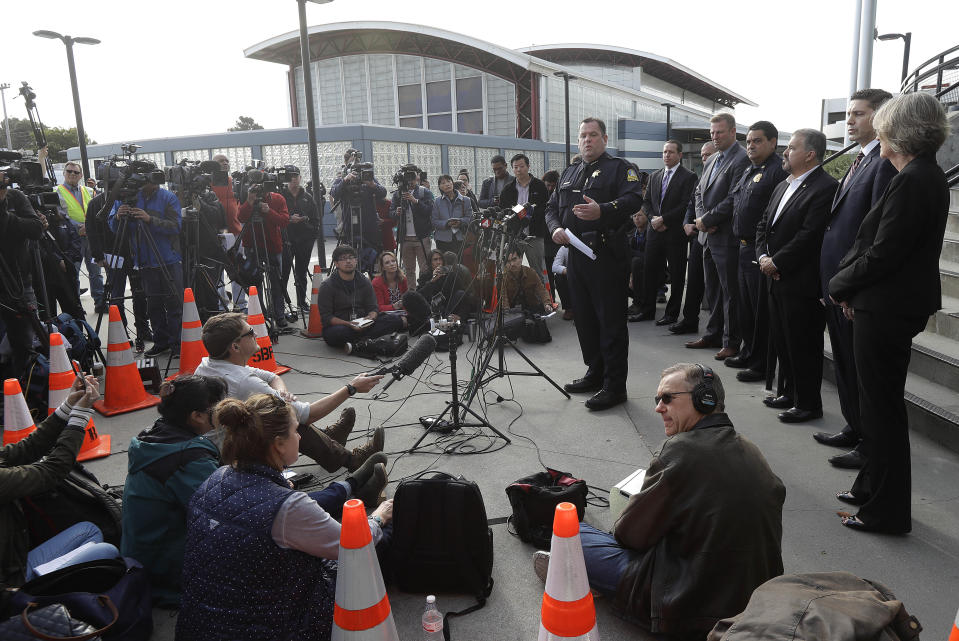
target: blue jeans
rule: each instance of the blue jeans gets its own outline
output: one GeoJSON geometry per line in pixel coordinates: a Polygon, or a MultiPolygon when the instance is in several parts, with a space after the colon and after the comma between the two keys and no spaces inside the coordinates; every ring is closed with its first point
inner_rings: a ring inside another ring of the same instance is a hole
{"type": "Polygon", "coordinates": [[[351,492],[349,484],[344,481],[339,481],[330,484],[321,490],[307,493],[316,503],[337,520],[341,520],[343,504],[350,498],[351,492]]]}
{"type": "Polygon", "coordinates": [[[591,588],[602,593],[607,596],[614,596],[620,580],[631,560],[640,553],[622,546],[618,543],[613,535],[599,530],[583,522],[580,525],[580,534],[588,579],[591,588]]]}
{"type": "Polygon", "coordinates": [[[147,308],[155,345],[178,347],[180,342],[182,310],[183,280],[182,262],[164,265],[169,281],[164,278],[163,270],[158,267],[148,267],[139,269],[147,303],[147,308]]]}
{"type": "Polygon", "coordinates": [[[34,569],[38,566],[53,560],[68,553],[89,542],[95,543],[72,559],[67,565],[72,565],[94,560],[118,558],[120,554],[116,547],[108,543],[103,543],[102,533],[97,526],[89,522],[79,522],[54,536],[28,552],[27,561],[26,580],[30,581],[37,576],[34,569]]]}

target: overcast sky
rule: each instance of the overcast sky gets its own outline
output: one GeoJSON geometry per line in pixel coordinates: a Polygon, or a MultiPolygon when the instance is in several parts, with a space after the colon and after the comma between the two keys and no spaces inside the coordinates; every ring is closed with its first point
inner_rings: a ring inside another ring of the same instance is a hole
{"type": "MultiPolygon", "coordinates": [[[[74,46],[86,133],[100,143],[225,131],[241,115],[248,115],[267,128],[290,127],[285,66],[243,58],[243,49],[275,36],[298,29],[296,0],[166,0],[159,2],[37,0],[5,7],[0,82],[10,83],[6,103],[8,115],[24,119],[26,111],[17,90],[24,79],[35,89],[40,117],[47,126],[73,126],[75,122],[64,46],[58,41],[35,38],[31,32],[40,29],[101,39],[99,46],[74,46]]],[[[481,2],[366,0],[336,0],[331,4],[306,6],[309,25],[368,19],[415,23],[461,33],[509,48],[565,42],[594,43],[627,47],[666,56],[758,103],[759,108],[737,108],[741,122],[768,119],[784,130],[819,126],[820,99],[848,95],[854,2],[850,0],[809,0],[799,3],[742,0],[714,3],[698,0],[561,2],[488,0],[481,2]]],[[[959,11],[951,0],[879,0],[877,23],[880,32],[913,32],[911,67],[958,43],[955,28],[959,11]]],[[[875,42],[872,85],[895,91],[899,84],[903,41],[875,42]]]]}

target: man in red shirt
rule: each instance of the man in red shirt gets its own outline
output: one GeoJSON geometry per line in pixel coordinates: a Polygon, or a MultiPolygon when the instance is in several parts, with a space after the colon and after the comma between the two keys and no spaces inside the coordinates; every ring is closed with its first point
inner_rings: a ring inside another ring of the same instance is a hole
{"type": "MultiPolygon", "coordinates": [[[[230,177],[230,162],[225,154],[215,154],[212,159],[220,164],[221,170],[228,176],[224,185],[213,184],[212,188],[223,208],[227,231],[238,236],[242,227],[238,217],[239,204],[234,194],[233,181],[230,177]]],[[[232,298],[234,311],[246,310],[246,294],[241,286],[235,283],[232,287],[232,298]]]]}
{"type": "MultiPolygon", "coordinates": [[[[280,329],[288,327],[284,312],[284,291],[282,283],[282,255],[283,251],[282,230],[291,222],[285,198],[278,193],[263,191],[262,172],[258,170],[250,170],[248,175],[251,186],[246,201],[238,210],[238,220],[246,225],[242,233],[242,243],[248,255],[252,252],[261,264],[266,264],[272,298],[269,313],[280,329]],[[254,189],[257,184],[260,188],[254,189]]],[[[261,293],[261,307],[265,308],[261,293]]]]}

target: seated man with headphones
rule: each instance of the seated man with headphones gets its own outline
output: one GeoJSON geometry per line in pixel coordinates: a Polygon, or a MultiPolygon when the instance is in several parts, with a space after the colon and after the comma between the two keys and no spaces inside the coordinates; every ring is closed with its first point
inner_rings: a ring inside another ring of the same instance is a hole
{"type": "MultiPolygon", "coordinates": [[[[588,579],[593,592],[610,596],[618,613],[652,631],[682,638],[703,638],[718,620],[742,612],[755,587],[783,573],[781,550],[784,485],[772,471],[757,446],[736,432],[724,409],[724,391],[720,380],[709,367],[682,362],[664,370],[655,396],[655,411],[662,416],[667,439],[649,465],[641,491],[632,496],[610,535],[581,522],[580,531],[588,579]]],[[[542,578],[548,565],[548,552],[534,553],[534,568],[542,578]]]]}

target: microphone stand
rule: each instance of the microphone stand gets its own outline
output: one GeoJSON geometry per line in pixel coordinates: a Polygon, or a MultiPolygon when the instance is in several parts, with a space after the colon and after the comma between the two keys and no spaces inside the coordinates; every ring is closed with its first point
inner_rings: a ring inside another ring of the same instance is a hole
{"type": "MultiPolygon", "coordinates": [[[[462,402],[458,395],[457,364],[457,354],[458,342],[450,335],[449,343],[449,357],[451,369],[452,395],[452,401],[446,401],[446,407],[438,417],[421,417],[420,421],[427,429],[406,453],[414,453],[425,438],[432,432],[438,432],[445,433],[459,430],[463,427],[488,427],[496,436],[505,440],[507,444],[512,443],[510,439],[462,402]],[[464,419],[467,413],[476,419],[478,423],[466,423],[461,420],[461,411],[464,419]],[[452,420],[444,420],[448,412],[452,412],[452,420]]],[[[459,321],[451,324],[451,329],[458,332],[460,325],[459,321]]]]}

